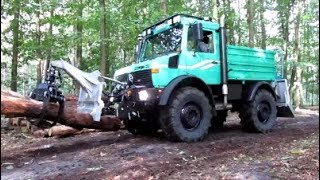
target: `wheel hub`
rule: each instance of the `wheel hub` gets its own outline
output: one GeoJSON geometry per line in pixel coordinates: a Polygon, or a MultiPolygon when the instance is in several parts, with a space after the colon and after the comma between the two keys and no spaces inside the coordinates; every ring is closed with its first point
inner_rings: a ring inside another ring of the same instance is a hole
{"type": "Polygon", "coordinates": [[[202,112],[199,107],[195,104],[191,103],[187,103],[182,109],[180,114],[182,123],[185,128],[187,129],[191,129],[196,128],[199,124],[202,118],[202,112]]]}
{"type": "Polygon", "coordinates": [[[260,122],[265,123],[267,122],[270,116],[271,110],[270,105],[268,103],[264,102],[263,102],[259,104],[257,108],[258,111],[257,114],[260,122]]]}

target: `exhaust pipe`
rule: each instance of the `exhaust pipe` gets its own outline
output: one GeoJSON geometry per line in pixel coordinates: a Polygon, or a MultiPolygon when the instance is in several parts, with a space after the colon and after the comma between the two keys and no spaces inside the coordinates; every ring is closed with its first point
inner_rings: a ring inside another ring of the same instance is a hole
{"type": "Polygon", "coordinates": [[[225,24],[225,20],[224,22],[225,17],[223,14],[220,19],[220,45],[221,43],[220,49],[221,67],[221,77],[222,87],[223,101],[223,106],[226,107],[227,107],[227,97],[228,93],[227,78],[227,65],[226,48],[226,41],[225,24]]]}

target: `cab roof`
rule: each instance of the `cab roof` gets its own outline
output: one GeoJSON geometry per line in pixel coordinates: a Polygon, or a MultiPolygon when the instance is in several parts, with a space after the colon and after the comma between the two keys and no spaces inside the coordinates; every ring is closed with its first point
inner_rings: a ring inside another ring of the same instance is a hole
{"type": "MultiPolygon", "coordinates": [[[[180,14],[175,14],[171,16],[169,16],[169,17],[154,24],[142,30],[144,31],[150,28],[156,27],[156,26],[161,24],[165,22],[170,19],[175,18],[173,17],[178,16],[192,18],[198,20],[204,20],[204,18],[190,15],[179,13],[180,14]]],[[[209,21],[211,21],[211,18],[209,18],[209,21]]]]}

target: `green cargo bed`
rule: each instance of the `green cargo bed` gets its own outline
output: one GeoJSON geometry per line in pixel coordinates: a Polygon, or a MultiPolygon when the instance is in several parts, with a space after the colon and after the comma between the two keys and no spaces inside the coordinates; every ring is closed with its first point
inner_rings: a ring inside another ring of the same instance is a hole
{"type": "Polygon", "coordinates": [[[269,50],[264,50],[260,49],[237,46],[227,45],[227,52],[228,80],[263,80],[270,81],[276,79],[276,66],[274,56],[276,52],[269,50]]]}

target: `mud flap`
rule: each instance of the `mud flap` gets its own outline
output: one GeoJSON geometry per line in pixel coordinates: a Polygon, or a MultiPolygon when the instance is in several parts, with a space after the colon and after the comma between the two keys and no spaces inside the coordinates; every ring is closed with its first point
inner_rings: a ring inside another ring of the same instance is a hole
{"type": "Polygon", "coordinates": [[[280,117],[295,117],[293,108],[292,107],[288,90],[287,81],[286,79],[278,79],[276,82],[276,87],[277,105],[277,109],[278,111],[277,116],[280,117]]]}

